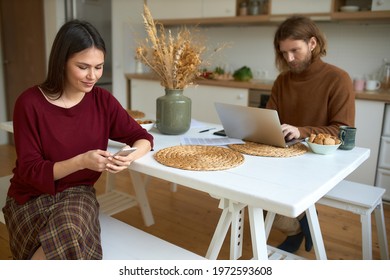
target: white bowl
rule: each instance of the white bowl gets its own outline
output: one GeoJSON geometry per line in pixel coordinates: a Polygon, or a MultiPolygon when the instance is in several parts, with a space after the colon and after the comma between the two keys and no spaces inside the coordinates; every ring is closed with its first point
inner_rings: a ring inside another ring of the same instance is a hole
{"type": "Polygon", "coordinates": [[[313,152],[318,154],[327,155],[332,153],[338,149],[341,144],[342,143],[335,145],[323,145],[309,142],[309,138],[306,138],[305,140],[308,145],[313,152]]]}
{"type": "Polygon", "coordinates": [[[146,130],[148,131],[152,129],[154,125],[154,121],[152,121],[150,120],[150,122],[151,123],[142,123],[148,121],[149,121],[149,120],[137,120],[137,121],[141,126],[142,127],[146,130]]]}
{"type": "Polygon", "coordinates": [[[355,12],[359,11],[359,6],[342,6],[340,9],[340,11],[345,12],[355,12]]]}

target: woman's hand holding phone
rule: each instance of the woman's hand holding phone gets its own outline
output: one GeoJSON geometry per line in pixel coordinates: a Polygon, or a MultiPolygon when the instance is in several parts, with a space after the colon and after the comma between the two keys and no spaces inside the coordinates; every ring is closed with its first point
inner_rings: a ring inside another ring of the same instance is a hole
{"type": "Polygon", "coordinates": [[[123,157],[128,155],[133,152],[138,148],[134,147],[124,146],[126,147],[124,147],[113,155],[113,157],[118,156],[123,156],[123,157]]]}
{"type": "Polygon", "coordinates": [[[131,161],[126,159],[127,156],[132,153],[138,148],[134,147],[125,146],[120,150],[113,155],[107,158],[111,161],[106,165],[107,167],[107,171],[111,172],[112,173],[116,173],[125,169],[130,165],[131,161]]]}

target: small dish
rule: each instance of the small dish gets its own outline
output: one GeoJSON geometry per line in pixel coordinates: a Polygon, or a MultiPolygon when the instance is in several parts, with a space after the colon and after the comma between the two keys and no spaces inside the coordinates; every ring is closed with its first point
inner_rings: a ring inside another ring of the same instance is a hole
{"type": "Polygon", "coordinates": [[[149,123],[147,124],[141,124],[141,128],[142,127],[146,130],[148,131],[151,130],[154,125],[154,123],[149,123]]]}
{"type": "Polygon", "coordinates": [[[341,144],[342,143],[335,145],[325,145],[317,144],[309,142],[309,138],[306,138],[305,141],[309,146],[312,151],[317,154],[327,155],[332,153],[338,149],[341,144]]]}
{"type": "Polygon", "coordinates": [[[148,131],[152,129],[154,125],[154,121],[150,120],[137,120],[137,121],[141,126],[142,127],[146,130],[148,131]]]}
{"type": "Polygon", "coordinates": [[[359,11],[359,6],[342,6],[340,9],[341,12],[355,12],[359,11]]]}

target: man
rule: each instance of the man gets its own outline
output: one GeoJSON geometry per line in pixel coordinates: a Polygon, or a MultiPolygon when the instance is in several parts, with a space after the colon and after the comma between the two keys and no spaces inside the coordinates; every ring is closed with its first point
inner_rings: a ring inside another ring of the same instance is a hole
{"type": "MultiPolygon", "coordinates": [[[[326,55],[326,39],[315,23],[308,18],[300,16],[294,16],[284,21],[277,29],[274,39],[274,47],[276,55],[275,63],[280,73],[273,85],[270,99],[267,104],[267,108],[277,110],[282,124],[282,130],[286,140],[307,138],[310,134],[327,133],[337,137],[340,125],[354,126],[355,118],[355,98],[351,79],[346,71],[322,61],[321,57],[326,55]]],[[[310,251],[312,247],[312,242],[305,213],[303,213],[294,219],[277,215],[274,224],[277,228],[286,234],[287,238],[278,248],[290,252],[294,252],[298,250],[305,237],[305,251],[310,251]]]]}

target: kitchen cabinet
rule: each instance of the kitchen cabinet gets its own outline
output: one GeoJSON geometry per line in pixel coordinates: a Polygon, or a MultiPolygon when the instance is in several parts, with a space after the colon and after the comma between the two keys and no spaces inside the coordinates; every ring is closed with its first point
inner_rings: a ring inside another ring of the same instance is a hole
{"type": "Polygon", "coordinates": [[[383,199],[389,202],[390,202],[390,169],[386,169],[380,168],[378,170],[377,177],[376,181],[377,180],[375,185],[382,188],[386,189],[386,191],[383,196],[383,199]]]}
{"type": "Polygon", "coordinates": [[[274,15],[297,14],[326,13],[331,13],[332,7],[332,0],[313,1],[311,0],[271,0],[270,14],[274,15]]]}
{"type": "Polygon", "coordinates": [[[377,169],[377,164],[379,152],[381,134],[382,130],[383,117],[385,106],[385,102],[365,100],[356,100],[355,104],[356,108],[355,121],[355,125],[357,129],[355,142],[356,146],[364,147],[370,149],[370,157],[357,169],[353,173],[347,177],[348,180],[370,185],[375,185],[375,180],[377,169]]]}
{"type": "Polygon", "coordinates": [[[203,0],[202,9],[202,17],[208,18],[211,17],[231,17],[236,15],[236,0],[203,0]]]}
{"type": "MultiPolygon", "coordinates": [[[[220,123],[219,119],[214,106],[214,102],[221,102],[231,104],[247,106],[248,104],[248,89],[221,87],[202,85],[196,85],[198,86],[186,88],[183,93],[192,100],[192,118],[200,121],[216,123],[220,123]]],[[[136,79],[132,79],[130,82],[129,101],[130,99],[130,109],[144,112],[148,118],[155,118],[156,114],[156,99],[160,96],[164,95],[164,89],[158,81],[136,79]]]]}
{"type": "Polygon", "coordinates": [[[375,185],[386,189],[384,196],[384,200],[390,201],[390,104],[387,104],[386,107],[381,140],[379,157],[377,173],[375,185]]]}
{"type": "Polygon", "coordinates": [[[375,11],[390,10],[390,0],[372,0],[372,10],[375,11]]]}
{"type": "Polygon", "coordinates": [[[128,94],[129,94],[128,98],[130,102],[129,101],[128,109],[137,110],[144,112],[147,118],[155,119],[156,113],[156,99],[164,94],[164,90],[160,84],[156,81],[142,80],[133,79],[128,83],[130,84],[128,94]]]}
{"type": "Polygon", "coordinates": [[[148,6],[154,18],[159,20],[168,19],[172,19],[195,18],[202,18],[202,1],[196,0],[162,0],[164,1],[158,0],[148,0],[148,6]]]}
{"type": "MultiPolygon", "coordinates": [[[[209,15],[202,17],[191,15],[183,16],[178,20],[177,15],[170,17],[166,17],[161,18],[154,14],[154,17],[165,26],[196,25],[219,25],[223,26],[240,25],[255,25],[276,24],[295,13],[304,14],[315,20],[334,22],[346,21],[357,22],[383,22],[390,23],[390,10],[377,10],[373,11],[365,9],[357,12],[341,12],[340,7],[347,5],[351,5],[349,0],[323,0],[319,1],[301,0],[268,0],[266,3],[268,4],[264,14],[243,16],[238,16],[238,7],[235,15],[229,16],[215,16],[209,15]],[[302,9],[295,11],[296,5],[290,3],[294,1],[302,9]],[[281,4],[285,2],[289,4],[281,4]]],[[[236,7],[244,0],[237,0],[236,7]]],[[[179,14],[175,8],[171,13],[179,14]]],[[[160,0],[154,0],[154,2],[164,2],[160,0]]],[[[367,0],[370,4],[372,0],[367,0]]],[[[364,0],[358,2],[366,2],[364,0]]],[[[174,1],[172,0],[164,0],[167,1],[174,1]]]]}
{"type": "Polygon", "coordinates": [[[235,16],[236,12],[236,0],[215,0],[211,1],[205,0],[148,0],[148,6],[154,18],[161,20],[166,19],[206,18],[215,17],[230,17],[235,16]],[[171,7],[168,10],[167,7],[171,7]]]}

